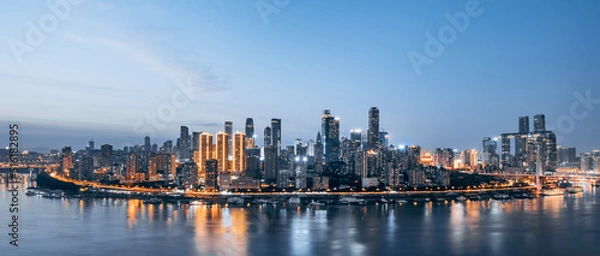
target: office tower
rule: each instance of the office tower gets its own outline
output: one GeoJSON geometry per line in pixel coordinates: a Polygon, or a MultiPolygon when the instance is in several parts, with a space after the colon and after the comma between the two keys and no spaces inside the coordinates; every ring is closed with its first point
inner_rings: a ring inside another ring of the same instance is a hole
{"type": "Polygon", "coordinates": [[[253,138],[254,136],[254,125],[253,120],[252,118],[248,118],[246,119],[245,128],[245,136],[248,138],[253,138]]]}
{"type": "Polygon", "coordinates": [[[529,117],[527,116],[522,116],[520,117],[519,118],[519,129],[518,129],[520,134],[525,134],[529,133],[529,117]]]}
{"type": "Polygon", "coordinates": [[[165,180],[172,180],[175,178],[176,174],[177,165],[176,158],[175,154],[167,153],[156,154],[157,172],[163,175],[162,178],[165,180]]]}
{"type": "Polygon", "coordinates": [[[173,153],[173,142],[174,141],[168,140],[164,142],[161,151],[164,153],[173,153]]]}
{"type": "Polygon", "coordinates": [[[546,167],[549,168],[553,168],[557,166],[557,154],[558,156],[557,147],[557,140],[556,136],[554,132],[547,132],[546,135],[546,143],[545,147],[547,151],[546,167]]]}
{"type": "Polygon", "coordinates": [[[258,148],[247,148],[246,151],[246,165],[245,176],[254,179],[260,179],[260,154],[261,150],[258,148]]]}
{"type": "Polygon", "coordinates": [[[324,150],[324,146],[322,142],[322,137],[320,132],[318,132],[315,145],[314,144],[315,164],[315,171],[320,175],[323,171],[323,166],[324,150]]]}
{"type": "Polygon", "coordinates": [[[232,157],[233,151],[233,136],[234,138],[233,129],[233,122],[231,121],[225,121],[224,126],[224,132],[228,134],[228,142],[229,148],[228,150],[230,158],[232,157]]]}
{"type": "Polygon", "coordinates": [[[234,173],[240,173],[246,170],[246,164],[245,149],[246,149],[245,142],[246,142],[245,138],[245,134],[240,132],[236,132],[234,135],[234,144],[233,165],[233,169],[234,173]]]}
{"type": "Polygon", "coordinates": [[[470,152],[470,166],[472,167],[476,167],[478,163],[477,164],[478,154],[477,150],[473,149],[470,152]]]}
{"type": "Polygon", "coordinates": [[[271,144],[276,148],[278,156],[279,155],[281,154],[282,141],[281,130],[281,119],[277,119],[273,118],[271,121],[271,137],[272,141],[271,144]]]}
{"type": "Polygon", "coordinates": [[[545,123],[545,115],[543,114],[538,114],[534,116],[534,132],[540,132],[545,131],[546,128],[545,123]]]}
{"type": "Polygon", "coordinates": [[[315,155],[314,147],[315,143],[311,138],[306,144],[306,148],[305,146],[306,152],[306,156],[312,157],[316,156],[315,155]]]}
{"type": "Polygon", "coordinates": [[[217,167],[218,172],[222,172],[229,171],[229,162],[228,158],[229,154],[228,138],[228,134],[224,132],[218,132],[216,135],[216,158],[218,165],[218,169],[217,167]]]}
{"type": "Polygon", "coordinates": [[[272,131],[270,127],[268,125],[264,130],[264,148],[272,146],[272,131]]]}
{"type": "Polygon", "coordinates": [[[264,163],[263,161],[264,169],[264,178],[269,182],[276,182],[277,180],[278,166],[278,157],[276,148],[272,146],[269,146],[264,148],[264,163]]]}
{"type": "Polygon", "coordinates": [[[177,141],[177,145],[176,145],[179,152],[179,158],[182,159],[189,159],[191,156],[190,151],[191,153],[191,138],[189,132],[189,130],[187,126],[181,126],[180,129],[180,136],[177,141]]]}
{"type": "Polygon", "coordinates": [[[210,191],[217,190],[218,186],[218,166],[219,164],[217,160],[213,159],[209,159],[205,161],[206,170],[206,174],[205,189],[210,191]]]}
{"type": "Polygon", "coordinates": [[[302,152],[302,147],[303,149],[302,143],[302,139],[298,138],[296,138],[294,142],[294,155],[303,155],[302,152]]]}
{"type": "Polygon", "coordinates": [[[511,164],[511,149],[510,138],[508,137],[509,136],[504,134],[502,135],[501,136],[501,149],[502,165],[505,166],[510,166],[511,164]]]}
{"type": "Polygon", "coordinates": [[[199,149],[200,133],[201,132],[193,132],[192,134],[192,138],[191,149],[193,150],[197,150],[199,149]]]}
{"type": "Polygon", "coordinates": [[[379,144],[379,137],[380,139],[379,132],[379,112],[378,108],[375,107],[371,107],[368,113],[368,147],[372,149],[373,148],[378,148],[379,144]]]}
{"type": "Polygon", "coordinates": [[[151,146],[150,137],[148,136],[147,135],[144,139],[144,150],[147,154],[148,153],[151,151],[151,146]]]}
{"type": "Polygon", "coordinates": [[[60,172],[61,172],[67,176],[69,176],[70,171],[74,168],[73,155],[72,149],[71,146],[68,146],[64,148],[63,147],[62,152],[60,164],[60,172]]]}
{"type": "Polygon", "coordinates": [[[126,180],[134,180],[135,176],[136,172],[137,174],[138,164],[138,157],[135,155],[128,155],[126,161],[126,180]]]}
{"type": "Polygon", "coordinates": [[[412,145],[407,148],[408,159],[409,165],[413,166],[418,164],[420,163],[421,151],[421,147],[417,145],[412,145]]]}
{"type": "Polygon", "coordinates": [[[147,159],[147,164],[148,168],[147,179],[149,181],[156,181],[157,179],[157,158],[155,154],[154,153],[150,153],[147,159]]]}
{"type": "Polygon", "coordinates": [[[197,164],[199,172],[198,173],[199,177],[197,178],[200,180],[204,180],[204,176],[206,168],[205,164],[206,160],[207,160],[213,157],[213,140],[212,135],[206,132],[202,132],[199,136],[199,140],[198,145],[199,146],[198,150],[195,150],[194,153],[193,161],[197,164]]]}
{"type": "Polygon", "coordinates": [[[359,129],[355,129],[350,131],[350,150],[352,151],[356,151],[360,148],[362,139],[362,131],[359,129]]]}
{"type": "Polygon", "coordinates": [[[88,155],[92,153],[94,150],[94,141],[92,140],[90,140],[88,144],[87,150],[88,154],[88,155]]]}
{"type": "Polygon", "coordinates": [[[482,140],[483,151],[482,152],[482,161],[484,165],[485,166],[489,165],[496,166],[497,151],[497,141],[493,140],[489,137],[484,137],[482,140]]]}
{"type": "Polygon", "coordinates": [[[388,147],[389,145],[389,137],[388,132],[382,131],[380,132],[379,133],[379,145],[383,147],[388,147]]]}
{"type": "Polygon", "coordinates": [[[331,115],[330,110],[326,109],[323,111],[322,122],[322,128],[324,139],[324,148],[325,160],[328,162],[339,161],[340,151],[340,120],[331,115]]]}
{"type": "Polygon", "coordinates": [[[112,164],[112,153],[113,149],[112,145],[108,144],[103,144],[105,145],[101,145],[101,166],[111,166],[112,164]]]}

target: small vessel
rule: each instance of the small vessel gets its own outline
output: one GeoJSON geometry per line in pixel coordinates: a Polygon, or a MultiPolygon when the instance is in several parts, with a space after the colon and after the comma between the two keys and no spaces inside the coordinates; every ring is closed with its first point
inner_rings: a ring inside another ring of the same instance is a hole
{"type": "Polygon", "coordinates": [[[482,199],[480,195],[476,194],[477,195],[472,195],[467,198],[472,201],[477,201],[482,199]]]}
{"type": "Polygon", "coordinates": [[[313,206],[324,206],[325,204],[326,203],[319,202],[315,202],[317,201],[312,200],[310,204],[308,205],[313,206]]]}
{"type": "Polygon", "coordinates": [[[493,196],[493,199],[498,200],[506,200],[510,199],[510,196],[508,194],[498,193],[493,196]]]}
{"type": "Polygon", "coordinates": [[[204,204],[202,203],[204,202],[200,201],[195,200],[197,201],[192,201],[188,204],[191,206],[199,206],[204,204]]]}
{"type": "Polygon", "coordinates": [[[156,197],[152,197],[154,198],[148,199],[143,201],[145,205],[146,204],[161,204],[162,202],[162,200],[156,197]]]}
{"type": "Polygon", "coordinates": [[[389,200],[385,199],[387,198],[381,197],[383,198],[379,199],[379,202],[385,204],[389,203],[389,200]]]}
{"type": "Polygon", "coordinates": [[[398,203],[408,203],[408,201],[403,199],[396,199],[395,201],[398,203]]]}
{"type": "Polygon", "coordinates": [[[466,201],[467,198],[464,196],[459,196],[455,199],[460,202],[466,201]]]}
{"type": "Polygon", "coordinates": [[[520,194],[516,194],[514,197],[518,199],[531,199],[535,198],[535,196],[529,193],[518,193],[520,194]]]}
{"type": "Polygon", "coordinates": [[[430,198],[415,198],[414,201],[417,202],[429,202],[430,200],[430,198]]]}
{"type": "Polygon", "coordinates": [[[36,195],[36,192],[32,190],[28,190],[25,194],[28,196],[32,196],[36,195]]]}
{"type": "Polygon", "coordinates": [[[546,190],[542,191],[541,195],[544,196],[559,196],[564,195],[564,191],[561,189],[552,189],[550,190],[546,190]]]}
{"type": "Polygon", "coordinates": [[[242,204],[244,203],[244,199],[240,197],[230,197],[227,199],[227,203],[232,204],[242,204]]]}
{"type": "Polygon", "coordinates": [[[441,197],[437,198],[436,197],[436,201],[440,202],[444,202],[447,200],[445,198],[441,197]]]}
{"type": "Polygon", "coordinates": [[[579,186],[572,186],[574,187],[569,187],[567,190],[567,192],[572,194],[576,193],[580,193],[583,192],[583,187],[579,186]]]}
{"type": "Polygon", "coordinates": [[[339,202],[343,204],[358,204],[362,205],[366,204],[366,201],[363,199],[359,199],[355,197],[342,197],[339,202]]]}
{"type": "Polygon", "coordinates": [[[290,199],[289,197],[288,204],[300,204],[301,202],[300,198],[298,197],[291,197],[290,199]]]}
{"type": "Polygon", "coordinates": [[[266,204],[267,202],[267,200],[263,199],[256,199],[251,203],[256,204],[266,204]]]}

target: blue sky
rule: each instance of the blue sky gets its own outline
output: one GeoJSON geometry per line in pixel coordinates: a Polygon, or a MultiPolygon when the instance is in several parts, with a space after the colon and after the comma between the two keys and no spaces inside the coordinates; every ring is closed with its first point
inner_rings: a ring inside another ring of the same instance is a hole
{"type": "MultiPolygon", "coordinates": [[[[223,121],[232,119],[236,130],[243,130],[245,117],[253,117],[259,136],[272,117],[282,118],[284,144],[292,143],[295,138],[314,139],[319,128],[321,111],[327,108],[340,117],[343,135],[355,128],[366,128],[368,108],[378,106],[381,112],[381,127],[390,132],[392,144],[419,144],[425,147],[480,148],[481,137],[517,130],[517,116],[545,113],[549,127],[570,116],[570,107],[577,100],[572,93],[591,91],[592,98],[600,98],[600,65],[599,4],[595,1],[479,1],[481,15],[469,18],[469,23],[430,65],[423,65],[418,76],[407,55],[411,50],[425,55],[426,33],[437,35],[439,29],[450,23],[443,15],[465,12],[465,1],[291,1],[279,8],[274,1],[87,1],[70,7],[70,13],[63,19],[57,18],[57,25],[41,43],[22,55],[22,63],[18,62],[10,46],[15,40],[27,44],[28,22],[35,24],[52,13],[44,1],[21,1],[5,3],[0,16],[0,41],[5,42],[0,50],[0,83],[3,89],[0,119],[2,123],[20,122],[24,147],[59,147],[69,144],[81,149],[91,137],[99,144],[110,143],[116,146],[143,142],[143,135],[133,127],[169,103],[180,82],[190,81],[198,89],[193,100],[175,109],[172,120],[156,131],[154,143],[177,138],[179,125],[188,125],[192,131],[215,132],[222,129],[223,121]],[[264,20],[256,3],[267,4],[277,10],[264,20]]],[[[587,150],[599,148],[600,105],[596,104],[585,117],[574,121],[574,129],[564,129],[559,133],[561,145],[587,150]]]]}

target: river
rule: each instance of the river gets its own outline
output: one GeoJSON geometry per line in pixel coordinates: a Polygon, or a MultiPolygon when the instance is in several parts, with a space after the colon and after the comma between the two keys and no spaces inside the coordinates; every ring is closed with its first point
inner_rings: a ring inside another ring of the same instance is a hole
{"type": "Polygon", "coordinates": [[[227,205],[191,206],[184,204],[149,205],[137,200],[113,199],[51,199],[24,196],[25,189],[21,185],[19,197],[19,248],[9,245],[10,203],[12,198],[6,184],[2,184],[0,196],[0,255],[243,255],[546,255],[600,255],[600,190],[585,185],[585,193],[530,199],[514,199],[505,201],[487,200],[483,201],[371,204],[364,206],[324,206],[320,207],[257,205],[235,207],[227,205]]]}

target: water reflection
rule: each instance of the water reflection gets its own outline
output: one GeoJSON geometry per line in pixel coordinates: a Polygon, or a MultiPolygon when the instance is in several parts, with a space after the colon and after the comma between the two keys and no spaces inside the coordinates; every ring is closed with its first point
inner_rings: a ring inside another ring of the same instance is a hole
{"type": "MultiPolygon", "coordinates": [[[[228,205],[146,204],[139,200],[111,199],[73,199],[57,200],[33,197],[22,197],[23,217],[33,229],[24,228],[24,235],[31,246],[24,246],[27,256],[51,251],[58,255],[75,255],[83,253],[87,255],[130,254],[142,251],[149,255],[264,255],[268,254],[285,255],[360,255],[435,254],[468,254],[472,255],[503,254],[555,254],[577,252],[584,254],[588,248],[595,248],[600,236],[600,205],[596,203],[596,189],[585,187],[585,193],[531,199],[500,201],[490,200],[458,202],[454,201],[400,204],[395,203],[361,206],[325,206],[321,207],[257,205],[234,207],[228,205]],[[67,250],[52,244],[48,234],[78,241],[72,245],[77,250],[67,250]],[[34,245],[44,246],[38,250],[34,245]]],[[[10,198],[1,192],[0,203],[6,204],[10,198]]],[[[0,219],[7,219],[7,213],[0,210],[0,219]]],[[[3,192],[7,187],[2,183],[3,192]]]]}

